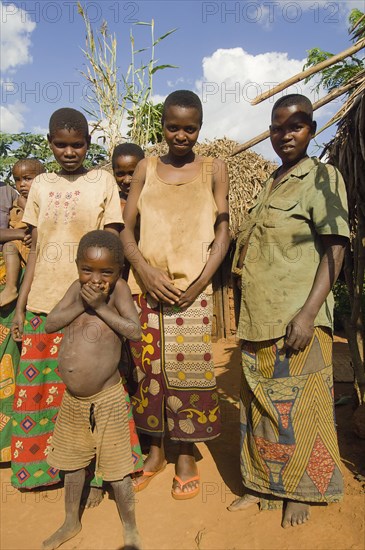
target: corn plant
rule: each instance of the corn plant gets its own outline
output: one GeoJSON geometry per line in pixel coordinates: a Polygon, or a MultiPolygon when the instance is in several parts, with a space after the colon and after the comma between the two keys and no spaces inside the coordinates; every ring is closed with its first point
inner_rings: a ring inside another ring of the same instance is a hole
{"type": "Polygon", "coordinates": [[[154,105],[152,101],[153,87],[153,75],[158,71],[176,66],[170,65],[158,65],[155,56],[155,48],[157,44],[173,33],[176,29],[171,30],[158,38],[154,39],[154,19],[149,22],[139,22],[135,24],[149,27],[151,31],[151,48],[136,49],[134,36],[131,29],[130,33],[131,53],[131,61],[125,74],[119,75],[119,70],[117,64],[117,40],[115,34],[109,34],[107,23],[103,23],[98,31],[94,31],[83,7],[78,2],[78,12],[84,20],[86,31],[86,48],[82,50],[87,62],[85,71],[80,71],[88,83],[88,92],[85,97],[89,107],[83,110],[92,118],[92,133],[98,130],[102,135],[110,157],[115,146],[120,143],[127,141],[131,141],[145,147],[150,143],[161,141],[162,131],[160,122],[161,114],[161,104],[154,105]],[[139,55],[150,49],[150,61],[137,65],[139,55]],[[127,128],[124,133],[123,126],[127,128]]]}

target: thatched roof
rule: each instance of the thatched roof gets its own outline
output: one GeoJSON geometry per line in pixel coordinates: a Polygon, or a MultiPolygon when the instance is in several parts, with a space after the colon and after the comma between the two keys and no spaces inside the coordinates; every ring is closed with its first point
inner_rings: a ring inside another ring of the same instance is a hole
{"type": "Polygon", "coordinates": [[[362,81],[359,86],[349,98],[341,109],[342,113],[335,138],[327,145],[326,150],[329,162],[338,167],[342,174],[346,183],[349,205],[349,215],[352,228],[356,225],[357,213],[356,215],[357,208],[361,208],[365,217],[365,70],[362,75],[362,81]]]}

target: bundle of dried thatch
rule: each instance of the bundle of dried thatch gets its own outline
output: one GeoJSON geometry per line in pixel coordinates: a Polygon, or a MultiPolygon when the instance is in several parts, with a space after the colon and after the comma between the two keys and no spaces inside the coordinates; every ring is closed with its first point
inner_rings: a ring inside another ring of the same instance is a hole
{"type": "MultiPolygon", "coordinates": [[[[229,204],[230,208],[230,226],[232,237],[235,238],[249,206],[252,204],[254,198],[260,190],[264,181],[268,178],[272,171],[276,168],[275,164],[266,160],[262,156],[248,150],[239,156],[231,156],[233,151],[238,146],[237,142],[224,138],[209,142],[209,141],[196,145],[194,149],[197,154],[222,159],[227,163],[230,180],[229,204]]],[[[159,144],[151,147],[147,151],[147,155],[152,156],[161,155],[167,152],[166,144],[159,144]]]]}
{"type": "Polygon", "coordinates": [[[364,412],[365,402],[365,384],[364,351],[365,336],[362,307],[362,298],[364,286],[365,260],[365,91],[365,77],[363,72],[362,83],[348,99],[343,107],[344,114],[335,137],[327,146],[327,154],[331,163],[338,167],[344,177],[347,189],[349,206],[349,215],[352,232],[351,244],[352,252],[348,251],[345,261],[345,270],[346,283],[349,290],[351,309],[351,317],[344,319],[358,389],[359,403],[364,405],[360,409],[364,412]]]}
{"type": "Polygon", "coordinates": [[[356,91],[356,95],[350,97],[343,107],[344,113],[340,123],[335,137],[327,146],[326,151],[330,163],[338,167],[342,174],[346,183],[349,205],[349,211],[350,221],[353,229],[356,228],[358,216],[356,211],[360,208],[365,216],[365,91],[365,70],[362,77],[362,83],[356,91]]]}

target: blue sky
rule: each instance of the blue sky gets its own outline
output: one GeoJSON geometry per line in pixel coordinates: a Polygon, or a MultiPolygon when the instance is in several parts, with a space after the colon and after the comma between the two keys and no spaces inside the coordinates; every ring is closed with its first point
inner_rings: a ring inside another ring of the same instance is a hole
{"type": "MultiPolygon", "coordinates": [[[[295,2],[283,0],[243,1],[134,1],[101,0],[82,2],[94,27],[98,29],[105,19],[110,31],[116,33],[118,45],[118,63],[124,73],[130,61],[129,29],[133,28],[137,48],[149,47],[149,28],[133,24],[138,21],[155,21],[155,38],[176,27],[176,32],[157,45],[156,53],[159,63],[177,65],[178,69],[166,69],[157,73],[154,82],[155,100],[161,100],[174,89],[187,88],[196,91],[203,101],[204,121],[201,139],[212,139],[226,136],[241,142],[253,137],[267,128],[273,100],[269,100],[254,108],[249,102],[259,90],[263,91],[300,71],[309,49],[316,46],[337,53],[350,46],[347,28],[348,13],[353,8],[364,9],[364,2],[355,0],[329,1],[304,0],[295,2]]],[[[7,132],[45,132],[51,112],[67,105],[79,109],[86,106],[83,96],[86,82],[80,74],[86,61],[81,50],[85,44],[85,26],[73,0],[1,2],[1,69],[1,128],[7,132]]],[[[340,108],[340,100],[318,111],[316,117],[320,127],[340,108]]],[[[316,100],[318,96],[311,93],[312,84],[306,85],[301,83],[294,89],[316,100]]],[[[269,158],[274,158],[270,145],[267,141],[254,149],[269,158]]],[[[335,126],[318,138],[318,142],[328,141],[335,130],[335,126]]]]}

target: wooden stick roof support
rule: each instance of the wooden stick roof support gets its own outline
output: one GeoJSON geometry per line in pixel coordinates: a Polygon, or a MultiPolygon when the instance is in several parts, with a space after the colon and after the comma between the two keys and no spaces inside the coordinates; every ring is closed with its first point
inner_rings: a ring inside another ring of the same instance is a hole
{"type": "Polygon", "coordinates": [[[286,80],[268,91],[261,94],[251,101],[251,105],[255,105],[265,100],[292,85],[318,72],[355,53],[365,47],[365,37],[349,48],[338,54],[331,57],[324,61],[317,64],[286,80]]]}

